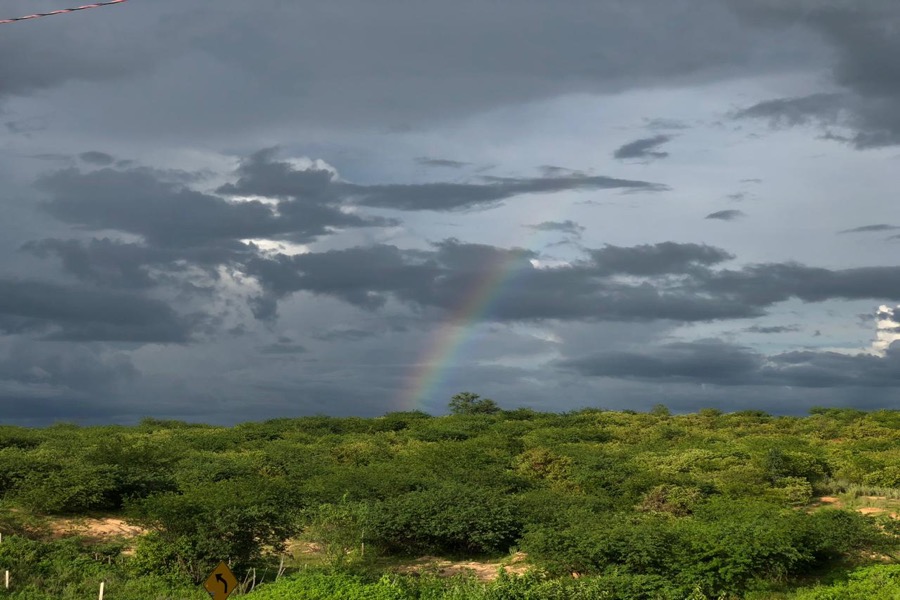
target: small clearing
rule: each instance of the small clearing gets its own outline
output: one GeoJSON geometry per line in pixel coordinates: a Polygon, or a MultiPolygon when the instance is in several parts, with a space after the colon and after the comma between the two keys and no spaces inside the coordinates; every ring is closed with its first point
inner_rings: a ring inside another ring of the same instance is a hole
{"type": "Polygon", "coordinates": [[[396,568],[397,572],[405,574],[435,574],[442,577],[451,577],[457,575],[471,575],[480,581],[485,582],[492,581],[498,577],[500,568],[504,568],[508,574],[521,575],[528,571],[529,567],[525,562],[526,554],[519,552],[507,559],[492,561],[454,561],[432,556],[425,556],[418,559],[409,564],[396,568]]]}
{"type": "Polygon", "coordinates": [[[131,539],[146,533],[145,529],[128,523],[122,519],[109,517],[103,518],[89,518],[57,519],[50,523],[50,529],[53,537],[58,538],[72,536],[81,536],[92,542],[102,542],[117,539],[131,539]]]}
{"type": "MultiPolygon", "coordinates": [[[[888,506],[852,506],[853,502],[848,500],[853,510],[865,515],[876,515],[887,514],[894,518],[900,518],[898,508],[900,508],[900,503],[882,496],[863,496],[861,499],[868,502],[876,502],[884,504],[888,506]]],[[[848,508],[845,501],[837,497],[831,496],[825,496],[813,500],[812,508],[820,508],[827,506],[834,508],[848,508]]]]}

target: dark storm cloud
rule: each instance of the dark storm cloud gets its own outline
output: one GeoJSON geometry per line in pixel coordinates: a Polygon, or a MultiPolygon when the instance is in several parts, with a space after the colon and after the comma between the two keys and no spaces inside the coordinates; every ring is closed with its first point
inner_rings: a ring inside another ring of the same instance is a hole
{"type": "Polygon", "coordinates": [[[786,125],[800,124],[813,121],[850,128],[850,136],[830,132],[828,137],[849,143],[858,149],[865,149],[900,144],[900,69],[895,58],[900,52],[900,38],[895,34],[900,21],[900,5],[888,0],[879,0],[863,3],[840,0],[824,3],[796,0],[789,2],[771,2],[767,0],[741,1],[733,0],[734,8],[752,22],[767,27],[802,26],[814,32],[833,47],[836,53],[833,69],[834,82],[847,92],[840,94],[816,94],[804,97],[777,99],[764,102],[743,111],[743,116],[758,116],[786,125]]]}
{"type": "Polygon", "coordinates": [[[304,1],[274,3],[268,11],[241,0],[217,0],[215,13],[206,13],[187,3],[162,0],[63,22],[51,34],[20,27],[1,55],[23,57],[9,72],[0,71],[0,82],[13,75],[10,94],[71,80],[113,78],[156,63],[158,72],[127,87],[129,102],[109,106],[109,128],[152,135],[172,131],[171,115],[177,107],[181,135],[216,134],[301,122],[349,128],[374,125],[380,129],[419,126],[500,107],[568,94],[620,91],[634,87],[701,81],[788,68],[808,62],[810,53],[797,39],[743,26],[729,8],[717,0],[646,0],[639,9],[627,3],[580,0],[553,4],[531,0],[507,4],[465,0],[450,4],[436,0],[378,5],[360,0],[343,0],[330,4],[304,1]],[[103,35],[103,25],[129,39],[123,58],[117,36],[103,35]],[[56,33],[70,31],[58,50],[52,49],[56,33]],[[144,39],[156,36],[158,48],[146,49],[144,39]],[[150,92],[166,88],[167,95],[150,92]]]}
{"type": "Polygon", "coordinates": [[[554,221],[547,221],[532,225],[524,226],[536,231],[553,232],[558,232],[579,237],[585,230],[586,228],[570,220],[560,222],[554,221]]]}
{"type": "Polygon", "coordinates": [[[647,138],[639,139],[621,146],[614,153],[614,157],[618,159],[629,159],[633,158],[650,159],[660,159],[668,157],[670,153],[657,150],[660,145],[671,141],[672,136],[662,134],[647,138]]]}
{"type": "Polygon", "coordinates": [[[641,352],[607,352],[559,362],[561,367],[574,370],[584,375],[638,380],[689,381],[701,383],[716,383],[722,385],[736,385],[750,383],[763,365],[763,357],[746,348],[713,340],[687,343],[674,343],[641,352]]]}
{"type": "Polygon", "coordinates": [[[838,270],[810,267],[794,263],[769,263],[747,266],[740,270],[726,270],[698,274],[698,292],[721,294],[752,305],[764,306],[794,298],[807,302],[821,302],[832,299],[867,299],[881,301],[900,299],[900,267],[863,267],[838,270]]]}
{"type": "MultiPolygon", "coordinates": [[[[0,101],[10,95],[27,94],[73,81],[103,81],[127,78],[146,71],[168,55],[165,48],[151,47],[148,33],[156,31],[150,22],[127,19],[120,9],[119,15],[93,13],[89,19],[48,19],[38,22],[4,26],[3,34],[0,38],[0,55],[8,58],[0,62],[0,101]],[[110,35],[109,31],[114,27],[118,35],[110,35]]],[[[4,4],[1,17],[11,17],[12,8],[4,4]]]]}
{"type": "Polygon", "coordinates": [[[106,153],[98,151],[90,151],[79,154],[79,158],[84,162],[89,164],[101,166],[109,166],[114,162],[115,158],[106,153]]]}
{"type": "Polygon", "coordinates": [[[608,245],[601,249],[589,251],[599,272],[604,274],[653,275],[678,274],[693,272],[700,268],[716,265],[734,258],[733,255],[721,249],[701,244],[667,242],[629,247],[608,245]]]}
{"type": "MultiPolygon", "coordinates": [[[[811,303],[832,299],[887,299],[900,297],[900,268],[878,267],[835,271],[788,263],[753,265],[736,270],[718,268],[734,256],[721,249],[705,245],[668,242],[630,247],[610,246],[585,250],[587,258],[546,270],[531,263],[539,257],[533,252],[446,240],[425,251],[410,251],[386,244],[289,256],[264,252],[240,239],[253,238],[312,240],[342,226],[363,227],[378,221],[342,212],[339,204],[349,188],[358,201],[402,207],[425,207],[417,199],[430,197],[431,207],[460,207],[517,194],[608,183],[609,179],[577,176],[530,179],[494,178],[483,184],[441,184],[366,186],[341,183],[326,169],[298,170],[264,152],[249,157],[238,169],[236,182],[220,187],[221,194],[274,196],[278,202],[230,201],[165,179],[168,173],[141,169],[116,170],[107,168],[85,173],[70,168],[42,178],[39,185],[51,195],[44,208],[57,218],[89,230],[113,230],[142,236],[142,243],[108,239],[78,240],[38,240],[24,246],[35,255],[59,257],[66,271],[85,282],[116,288],[140,290],[164,283],[179,283],[183,289],[200,289],[186,275],[192,267],[204,269],[213,283],[220,265],[256,279],[262,290],[250,300],[250,308],[258,319],[275,319],[279,300],[301,291],[337,298],[366,310],[377,310],[393,298],[409,305],[450,311],[466,304],[484,282],[503,276],[506,285],[484,317],[501,321],[555,319],[703,321],[760,316],[771,305],[794,297],[811,303]],[[437,188],[448,193],[429,196],[437,188]]],[[[70,323],[61,335],[143,339],[140,333],[98,332],[96,325],[79,335],[70,323]]],[[[185,340],[184,330],[169,328],[163,339],[185,340]]],[[[576,223],[549,224],[551,228],[577,229],[576,223]]]]}
{"type": "Polygon", "coordinates": [[[6,352],[0,351],[0,401],[4,400],[3,383],[16,383],[21,390],[31,389],[32,393],[40,393],[41,389],[52,388],[78,392],[107,391],[116,384],[133,380],[140,374],[125,354],[105,355],[92,348],[82,345],[66,345],[52,344],[47,348],[47,344],[28,341],[18,341],[9,345],[6,352]]]}
{"type": "Polygon", "coordinates": [[[884,357],[861,353],[853,355],[830,352],[789,352],[768,357],[746,347],[729,344],[718,340],[702,340],[669,344],[637,352],[605,352],[558,362],[561,368],[577,372],[583,375],[650,382],[711,384],[725,386],[788,386],[806,388],[849,387],[900,387],[900,348],[890,348],[884,357]]]}
{"type": "Polygon", "coordinates": [[[188,340],[193,324],[190,320],[177,314],[170,306],[162,301],[134,294],[79,286],[69,286],[53,283],[0,279],[0,331],[13,332],[34,332],[48,339],[63,340],[181,343],[188,340]]]}
{"type": "Polygon", "coordinates": [[[467,304],[474,294],[482,294],[485,283],[507,272],[505,288],[499,291],[484,316],[488,320],[515,321],[550,319],[576,320],[580,319],[638,321],[665,319],[695,321],[748,317],[762,314],[760,307],[695,292],[682,279],[670,280],[671,275],[691,276],[731,257],[727,252],[706,246],[669,243],[628,248],[610,246],[592,251],[588,260],[553,269],[537,269],[532,263],[535,253],[448,240],[436,245],[432,251],[405,251],[393,246],[377,246],[254,260],[247,264],[247,273],[257,278],[265,290],[278,299],[299,290],[336,297],[366,310],[377,310],[392,297],[411,305],[450,311],[467,304]],[[622,275],[648,278],[629,283],[616,280],[622,275]]]}
{"type": "Polygon", "coordinates": [[[900,229],[898,226],[886,224],[873,224],[839,231],[838,234],[855,233],[878,232],[897,230],[900,229]]]}
{"type": "Polygon", "coordinates": [[[255,246],[235,241],[185,247],[162,244],[157,246],[140,243],[131,243],[105,238],[94,238],[89,240],[69,240],[51,239],[37,240],[24,244],[22,249],[43,258],[54,256],[58,258],[67,272],[86,282],[117,288],[146,289],[187,271],[190,266],[201,267],[214,276],[215,268],[221,265],[235,264],[257,253],[255,246]]]}
{"type": "Polygon", "coordinates": [[[386,224],[386,220],[368,219],[342,212],[340,208],[323,200],[305,201],[282,200],[275,206],[259,201],[232,202],[218,196],[195,191],[176,181],[166,181],[168,174],[137,168],[122,170],[106,168],[86,173],[73,169],[62,170],[40,178],[39,187],[50,194],[50,200],[44,204],[44,209],[59,220],[91,230],[116,230],[139,235],[154,244],[183,247],[217,244],[240,239],[264,237],[304,242],[328,233],[331,228],[360,227],[386,224]]]}
{"type": "Polygon", "coordinates": [[[733,209],[728,209],[711,213],[706,216],[705,219],[710,220],[718,220],[731,221],[745,216],[745,213],[739,210],[733,209]]]}
{"type": "Polygon", "coordinates": [[[234,196],[262,196],[280,198],[293,198],[304,201],[304,210],[308,210],[310,204],[342,201],[363,206],[410,211],[422,210],[447,211],[493,207],[502,201],[525,194],[616,189],[628,190],[661,191],[668,188],[662,185],[648,182],[578,174],[551,177],[521,178],[484,177],[477,183],[452,183],[444,182],[413,184],[362,185],[339,181],[333,172],[313,167],[305,170],[298,169],[286,161],[276,160],[274,149],[265,149],[243,160],[236,173],[238,180],[220,187],[218,193],[234,196]]]}
{"type": "Polygon", "coordinates": [[[868,267],[839,270],[809,267],[793,263],[771,263],[746,266],[738,270],[718,268],[733,256],[723,250],[708,246],[672,242],[634,247],[609,246],[588,251],[585,259],[554,268],[536,268],[532,262],[537,256],[533,252],[446,240],[429,251],[411,251],[384,245],[290,256],[260,257],[246,263],[246,272],[258,280],[272,302],[299,291],[335,297],[366,310],[377,310],[393,298],[412,306],[452,311],[470,302],[473,295],[483,293],[485,282],[503,276],[505,287],[497,290],[484,316],[485,320],[520,321],[548,319],[614,321],[641,321],[668,320],[689,322],[758,317],[773,305],[794,298],[807,302],[822,302],[833,299],[887,301],[900,298],[900,267],[868,267]]]}

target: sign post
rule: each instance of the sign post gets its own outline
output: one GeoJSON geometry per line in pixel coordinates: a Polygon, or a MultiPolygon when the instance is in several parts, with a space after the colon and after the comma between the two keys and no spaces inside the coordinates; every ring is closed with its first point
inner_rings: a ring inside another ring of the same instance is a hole
{"type": "Polygon", "coordinates": [[[221,562],[209,575],[204,584],[204,588],[209,592],[213,600],[226,600],[236,588],[238,584],[237,579],[225,563],[221,562]]]}

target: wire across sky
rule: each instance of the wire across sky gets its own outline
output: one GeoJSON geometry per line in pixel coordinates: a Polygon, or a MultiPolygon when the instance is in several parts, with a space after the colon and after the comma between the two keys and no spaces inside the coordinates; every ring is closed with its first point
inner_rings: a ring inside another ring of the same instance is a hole
{"type": "Polygon", "coordinates": [[[108,0],[108,1],[84,5],[72,8],[61,9],[42,13],[37,13],[20,17],[5,19],[0,20],[0,24],[6,24],[63,14],[113,5],[126,2],[128,0],[108,0]]]}

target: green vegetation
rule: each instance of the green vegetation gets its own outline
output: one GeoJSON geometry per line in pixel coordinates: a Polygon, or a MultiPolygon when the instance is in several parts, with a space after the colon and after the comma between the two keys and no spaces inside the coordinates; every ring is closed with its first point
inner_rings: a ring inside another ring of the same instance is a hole
{"type": "Polygon", "coordinates": [[[725,414],[711,409],[674,416],[662,405],[645,414],[591,409],[564,414],[500,410],[494,402],[465,392],[452,398],[450,417],[432,417],[421,412],[393,413],[376,419],[311,417],[244,424],[229,428],[147,419],[136,426],[79,427],[65,423],[39,430],[0,426],[0,570],[10,569],[13,585],[0,598],[29,600],[94,598],[100,581],[106,581],[108,600],[206,598],[199,585],[219,560],[229,561],[251,600],[294,599],[684,599],[811,600],[900,597],[900,521],[890,515],[900,512],[900,412],[815,409],[809,417],[775,417],[756,411],[725,414]],[[469,577],[409,572],[414,559],[423,555],[494,561],[524,551],[531,570],[522,575],[504,574],[489,582],[469,577]],[[52,528],[61,518],[117,516],[146,529],[137,539],[59,536],[52,528]]]}

